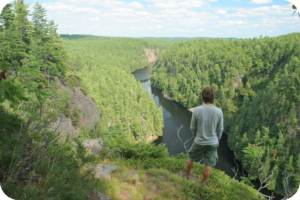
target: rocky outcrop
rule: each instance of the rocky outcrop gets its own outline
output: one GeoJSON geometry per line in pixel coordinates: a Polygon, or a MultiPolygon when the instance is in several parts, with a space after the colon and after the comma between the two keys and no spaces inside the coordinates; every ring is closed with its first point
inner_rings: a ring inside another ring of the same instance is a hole
{"type": "Polygon", "coordinates": [[[71,95],[70,104],[71,110],[74,110],[75,106],[76,107],[81,110],[82,114],[83,112],[80,122],[81,123],[80,125],[87,127],[89,130],[95,128],[96,121],[97,122],[98,122],[100,126],[100,117],[96,103],[94,102],[90,96],[90,95],[87,96],[82,92],[80,87],[75,87],[74,89],[74,93],[72,90],[71,95]]]}
{"type": "Polygon", "coordinates": [[[131,172],[127,177],[127,178],[131,178],[139,180],[139,176],[138,173],[134,172],[131,172]]]}
{"type": "MultiPolygon", "coordinates": [[[[82,141],[82,145],[89,151],[89,153],[96,155],[100,154],[102,152],[104,141],[104,139],[100,138],[95,138],[97,139],[86,140],[82,141]]],[[[74,145],[77,146],[76,143],[73,142],[74,145]]]]}
{"type": "MultiPolygon", "coordinates": [[[[109,150],[106,155],[106,156],[111,157],[109,156],[121,157],[121,151],[118,147],[110,149],[109,148],[104,146],[104,139],[102,138],[98,138],[94,139],[86,140],[82,141],[82,145],[87,149],[89,153],[96,155],[100,154],[105,148],[109,150]]],[[[73,142],[74,145],[73,150],[76,150],[77,143],[73,142]]]]}
{"type": "Polygon", "coordinates": [[[58,119],[56,122],[52,124],[52,126],[53,130],[58,132],[61,133],[65,133],[70,135],[70,138],[74,139],[73,138],[78,136],[80,132],[80,129],[78,129],[76,130],[72,124],[70,119],[68,118],[63,114],[59,114],[58,119]]]}
{"type": "Polygon", "coordinates": [[[155,55],[155,53],[159,53],[159,49],[152,49],[144,48],[147,58],[148,63],[152,63],[156,61],[157,59],[155,55]]]}
{"type": "Polygon", "coordinates": [[[164,97],[165,98],[171,101],[173,101],[173,100],[168,94],[164,94],[162,93],[164,97]]]}
{"type": "Polygon", "coordinates": [[[233,84],[234,84],[234,88],[237,89],[239,84],[242,82],[242,78],[238,78],[233,84]]]}
{"type": "Polygon", "coordinates": [[[111,198],[99,192],[94,190],[94,192],[93,190],[90,194],[90,198],[88,199],[93,200],[111,200],[111,198]]]}
{"type": "MultiPolygon", "coordinates": [[[[86,127],[90,130],[95,128],[97,122],[100,126],[100,116],[96,104],[89,95],[87,96],[83,93],[80,87],[77,87],[71,88],[67,86],[63,82],[62,83],[58,77],[55,77],[55,81],[57,84],[59,89],[68,89],[70,92],[71,97],[70,100],[70,106],[71,112],[73,112],[76,106],[81,112],[81,116],[79,120],[79,125],[85,126],[86,127]]],[[[78,128],[77,130],[73,125],[72,126],[71,119],[66,117],[65,115],[60,113],[58,119],[55,123],[52,124],[52,129],[55,130],[60,133],[67,133],[69,134],[71,138],[77,137],[80,133],[82,131],[78,128]]]]}
{"type": "Polygon", "coordinates": [[[98,179],[101,178],[110,179],[111,177],[111,173],[115,171],[118,167],[117,165],[107,164],[99,164],[93,167],[93,172],[92,172],[94,176],[94,178],[98,179]]]}
{"type": "Polygon", "coordinates": [[[62,83],[58,77],[55,77],[55,82],[57,83],[58,87],[58,89],[65,89],[66,87],[66,86],[63,82],[62,83]]]}
{"type": "Polygon", "coordinates": [[[152,67],[154,62],[158,61],[157,60],[157,58],[155,54],[156,53],[158,54],[159,53],[159,49],[152,49],[144,48],[147,58],[147,61],[149,65],[148,67],[152,67]]]}

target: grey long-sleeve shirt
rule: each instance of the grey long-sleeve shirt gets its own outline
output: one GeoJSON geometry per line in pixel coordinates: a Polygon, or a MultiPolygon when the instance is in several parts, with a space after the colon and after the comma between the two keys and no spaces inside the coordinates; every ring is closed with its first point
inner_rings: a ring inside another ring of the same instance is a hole
{"type": "Polygon", "coordinates": [[[218,144],[220,138],[221,138],[223,130],[223,114],[221,109],[213,105],[209,105],[203,104],[203,105],[196,107],[193,112],[191,122],[190,128],[194,136],[196,136],[194,141],[196,144],[203,145],[213,145],[218,144]]]}

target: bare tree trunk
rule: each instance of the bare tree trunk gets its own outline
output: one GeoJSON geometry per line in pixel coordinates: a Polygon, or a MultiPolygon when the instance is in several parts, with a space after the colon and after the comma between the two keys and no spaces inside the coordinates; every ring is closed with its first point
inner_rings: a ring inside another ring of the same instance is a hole
{"type": "Polygon", "coordinates": [[[45,64],[44,73],[46,76],[46,69],[47,59],[47,55],[45,58],[45,64]]]}
{"type": "Polygon", "coordinates": [[[50,69],[48,69],[48,89],[49,87],[49,73],[50,69]]]}

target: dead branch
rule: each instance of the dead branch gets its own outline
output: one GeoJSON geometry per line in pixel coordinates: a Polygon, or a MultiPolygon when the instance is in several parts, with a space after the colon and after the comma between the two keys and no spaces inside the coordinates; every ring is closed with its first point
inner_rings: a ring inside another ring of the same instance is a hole
{"type": "Polygon", "coordinates": [[[258,194],[261,189],[265,188],[272,183],[273,183],[274,180],[270,182],[268,182],[269,178],[271,178],[273,175],[273,170],[272,172],[267,178],[267,175],[265,173],[264,179],[262,182],[263,176],[262,178],[260,172],[264,167],[261,161],[259,156],[257,156],[257,158],[260,164],[261,164],[261,168],[258,169],[258,175],[260,183],[260,187],[257,191],[256,195],[258,194]]]}
{"type": "Polygon", "coordinates": [[[235,160],[236,159],[233,159],[237,167],[237,169],[234,168],[236,167],[232,168],[231,168],[235,175],[235,176],[231,178],[231,179],[226,185],[226,186],[229,185],[232,180],[235,179],[238,173],[239,167],[238,169],[238,165],[235,160]]]}
{"type": "Polygon", "coordinates": [[[292,196],[293,196],[293,192],[295,191],[290,191],[289,182],[289,180],[288,180],[291,175],[292,177],[292,173],[288,173],[285,169],[284,174],[284,178],[283,182],[285,194],[285,198],[287,198],[287,199],[292,196]]]}
{"type": "Polygon", "coordinates": [[[179,134],[179,132],[181,129],[182,127],[183,129],[183,125],[180,125],[182,126],[178,129],[177,134],[180,141],[183,145],[186,151],[187,154],[188,152],[186,147],[186,143],[187,143],[194,138],[194,136],[187,140],[188,141],[183,142],[179,134]]]}

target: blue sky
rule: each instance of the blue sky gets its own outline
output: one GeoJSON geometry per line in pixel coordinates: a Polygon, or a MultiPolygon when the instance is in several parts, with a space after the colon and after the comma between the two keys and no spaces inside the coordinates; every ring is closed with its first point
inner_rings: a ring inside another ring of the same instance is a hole
{"type": "MultiPolygon", "coordinates": [[[[108,36],[143,37],[224,37],[249,38],[264,36],[276,36],[300,31],[300,19],[298,15],[291,16],[293,12],[292,4],[284,0],[133,0],[43,0],[39,1],[47,11],[47,18],[54,20],[58,27],[58,32],[62,34],[88,34],[108,36]]],[[[30,10],[37,0],[25,0],[25,3],[31,3],[30,10]]]]}

